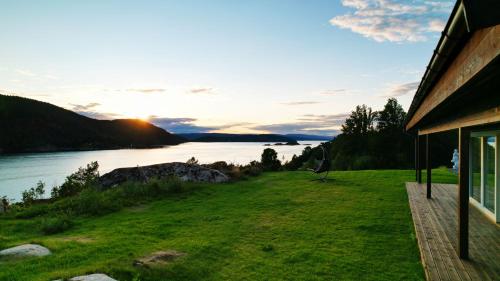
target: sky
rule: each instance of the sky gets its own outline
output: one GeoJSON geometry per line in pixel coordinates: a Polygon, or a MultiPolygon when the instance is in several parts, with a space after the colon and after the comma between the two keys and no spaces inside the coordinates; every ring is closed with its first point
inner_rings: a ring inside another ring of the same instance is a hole
{"type": "Polygon", "coordinates": [[[0,94],[18,95],[51,103],[97,119],[136,118],[146,119],[174,133],[206,132],[253,133],[297,133],[335,135],[348,114],[356,105],[365,104],[379,111],[389,97],[395,97],[407,109],[453,7],[454,1],[438,0],[313,0],[268,0],[236,1],[232,0],[132,1],[89,0],[83,1],[10,1],[0,0],[0,94]]]}

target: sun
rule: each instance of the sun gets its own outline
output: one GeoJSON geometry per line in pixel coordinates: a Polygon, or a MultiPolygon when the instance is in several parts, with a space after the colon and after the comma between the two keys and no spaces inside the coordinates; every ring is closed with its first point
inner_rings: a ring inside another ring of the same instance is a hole
{"type": "Polygon", "coordinates": [[[139,119],[139,120],[148,122],[151,118],[151,115],[147,114],[139,114],[141,115],[137,115],[136,114],[135,119],[139,119]]]}

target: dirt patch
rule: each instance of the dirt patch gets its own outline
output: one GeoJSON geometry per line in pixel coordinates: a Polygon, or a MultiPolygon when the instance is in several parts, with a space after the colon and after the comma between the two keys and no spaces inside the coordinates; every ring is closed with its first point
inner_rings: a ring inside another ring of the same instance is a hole
{"type": "Polygon", "coordinates": [[[157,265],[164,265],[169,263],[173,261],[178,258],[186,255],[186,253],[179,252],[174,250],[169,250],[165,251],[161,251],[155,252],[148,256],[135,260],[133,263],[134,266],[145,267],[149,267],[157,265]]]}
{"type": "Polygon", "coordinates": [[[149,206],[147,205],[139,205],[132,207],[128,208],[128,211],[136,213],[134,212],[143,212],[149,209],[149,206]]]}

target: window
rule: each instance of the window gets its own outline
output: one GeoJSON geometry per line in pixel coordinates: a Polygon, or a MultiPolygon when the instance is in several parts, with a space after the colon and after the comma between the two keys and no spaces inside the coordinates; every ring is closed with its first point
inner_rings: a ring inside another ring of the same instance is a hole
{"type": "Polygon", "coordinates": [[[491,136],[487,137],[484,137],[484,172],[484,176],[483,180],[484,184],[484,189],[483,193],[484,199],[484,207],[488,209],[494,213],[495,211],[495,165],[496,143],[496,137],[491,136]]]}
{"type": "Polygon", "coordinates": [[[476,201],[481,202],[481,167],[481,143],[482,137],[472,137],[471,142],[471,179],[470,192],[470,196],[476,200],[476,201]]]}

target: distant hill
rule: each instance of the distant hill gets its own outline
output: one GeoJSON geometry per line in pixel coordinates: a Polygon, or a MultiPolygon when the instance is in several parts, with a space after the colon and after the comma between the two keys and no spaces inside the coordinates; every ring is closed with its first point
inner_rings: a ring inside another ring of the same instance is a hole
{"type": "Polygon", "coordinates": [[[328,141],[333,139],[333,137],[316,135],[298,134],[288,134],[284,135],[274,134],[235,134],[213,133],[187,133],[185,134],[178,134],[184,137],[191,141],[200,142],[206,141],[223,142],[279,142],[302,141],[312,140],[315,141],[328,141]]]}
{"type": "Polygon", "coordinates": [[[314,135],[302,134],[286,134],[285,136],[293,139],[297,141],[308,141],[306,140],[313,141],[329,141],[333,139],[335,137],[329,136],[314,135]]]}
{"type": "Polygon", "coordinates": [[[0,153],[52,151],[67,150],[85,150],[136,147],[147,147],[163,145],[173,145],[188,141],[180,136],[171,134],[166,131],[147,122],[134,119],[100,120],[89,118],[51,104],[21,97],[0,95],[0,153]]]}
{"type": "Polygon", "coordinates": [[[235,134],[213,133],[190,133],[186,134],[179,134],[182,136],[193,142],[269,142],[292,143],[297,143],[294,139],[282,135],[270,134],[235,134]]]}

